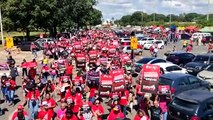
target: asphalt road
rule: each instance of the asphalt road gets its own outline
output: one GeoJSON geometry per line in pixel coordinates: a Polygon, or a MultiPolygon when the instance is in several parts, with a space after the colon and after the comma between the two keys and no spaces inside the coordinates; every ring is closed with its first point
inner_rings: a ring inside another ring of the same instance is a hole
{"type": "MultiPolygon", "coordinates": [[[[3,109],[4,113],[1,117],[0,115],[0,120],[10,120],[14,111],[16,110],[17,106],[23,102],[23,99],[22,88],[20,87],[22,83],[22,81],[21,77],[18,77],[16,82],[19,87],[15,93],[16,96],[15,97],[16,105],[12,106],[7,105],[9,104],[4,103],[0,104],[0,107],[3,109]]],[[[181,50],[182,46],[182,44],[183,43],[179,42],[174,44],[173,43],[169,43],[165,48],[159,51],[158,56],[158,57],[165,58],[164,53],[172,50],[173,46],[175,45],[177,48],[177,50],[181,50]]],[[[20,64],[24,58],[25,59],[28,60],[28,61],[33,59],[33,57],[30,52],[23,52],[19,54],[15,54],[14,52],[13,56],[18,64],[20,64]]],[[[193,53],[198,54],[206,53],[207,49],[207,47],[205,46],[194,46],[193,53]]],[[[4,63],[6,60],[6,56],[7,56],[5,52],[1,51],[0,52],[0,63],[4,63]]],[[[136,56],[135,59],[138,60],[143,57],[147,57],[151,56],[148,50],[145,50],[142,56],[136,56]]],[[[127,116],[129,119],[133,119],[133,118],[136,113],[136,111],[133,111],[132,114],[128,114],[127,116]]],[[[39,53],[39,57],[37,59],[38,61],[42,59],[42,53],[39,53]]],[[[108,111],[107,108],[108,108],[106,104],[103,104],[105,111],[108,111]]],[[[58,109],[58,105],[55,109],[56,110],[58,109]]],[[[25,111],[26,110],[29,108],[25,107],[25,111]]],[[[1,100],[2,99],[2,95],[0,95],[1,100]]],[[[108,112],[106,112],[107,115],[108,112]]]]}

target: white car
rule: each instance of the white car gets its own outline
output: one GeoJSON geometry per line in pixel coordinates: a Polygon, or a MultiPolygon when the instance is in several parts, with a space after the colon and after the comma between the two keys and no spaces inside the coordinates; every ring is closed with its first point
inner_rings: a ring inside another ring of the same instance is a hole
{"type": "MultiPolygon", "coordinates": [[[[126,53],[131,54],[132,51],[130,46],[125,46],[127,47],[123,47],[122,51],[124,52],[122,53],[126,53]]],[[[133,53],[141,55],[143,51],[142,49],[137,49],[133,51],[135,52],[133,53]]]]}
{"type": "Polygon", "coordinates": [[[146,42],[143,47],[145,47],[143,48],[149,50],[151,46],[154,46],[152,45],[157,44],[158,48],[159,49],[163,49],[164,47],[164,41],[162,40],[153,40],[146,42]]]}
{"type": "Polygon", "coordinates": [[[188,73],[186,69],[185,68],[181,68],[181,67],[175,64],[171,63],[167,63],[169,62],[165,63],[157,63],[153,65],[157,65],[161,68],[161,72],[164,74],[169,73],[182,73],[187,74],[188,73]]]}
{"type": "Polygon", "coordinates": [[[152,41],[156,39],[153,38],[145,37],[146,38],[138,39],[138,44],[143,45],[147,43],[148,41],[152,41]]]}

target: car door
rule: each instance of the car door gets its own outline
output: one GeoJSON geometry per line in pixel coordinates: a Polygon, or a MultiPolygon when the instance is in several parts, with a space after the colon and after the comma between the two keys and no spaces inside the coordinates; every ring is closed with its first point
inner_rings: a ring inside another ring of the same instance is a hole
{"type": "Polygon", "coordinates": [[[193,76],[189,76],[188,78],[190,86],[189,84],[189,87],[192,89],[196,89],[200,87],[200,80],[197,78],[193,76]]]}
{"type": "Polygon", "coordinates": [[[202,111],[204,115],[203,116],[202,120],[213,120],[213,99],[211,99],[207,101],[205,107],[203,111],[202,111]]]}
{"type": "Polygon", "coordinates": [[[192,61],[193,58],[194,60],[195,55],[194,55],[190,53],[187,53],[183,55],[183,60],[181,61],[185,64],[192,61]]]}
{"type": "Polygon", "coordinates": [[[190,86],[189,81],[187,77],[182,77],[178,80],[176,80],[177,84],[177,89],[176,94],[183,92],[183,91],[190,90],[189,86],[189,84],[190,86]]]}

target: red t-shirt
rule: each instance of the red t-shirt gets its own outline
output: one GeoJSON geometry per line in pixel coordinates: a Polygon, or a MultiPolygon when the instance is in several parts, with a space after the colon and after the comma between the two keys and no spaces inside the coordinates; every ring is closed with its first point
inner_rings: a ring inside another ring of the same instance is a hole
{"type": "Polygon", "coordinates": [[[80,85],[84,83],[82,77],[80,76],[76,76],[72,81],[73,84],[76,85],[80,85]]]}
{"type": "Polygon", "coordinates": [[[90,89],[90,93],[89,97],[91,98],[95,96],[95,94],[96,88],[92,88],[90,89]]]}
{"type": "Polygon", "coordinates": [[[73,66],[71,65],[69,66],[68,64],[66,67],[66,73],[67,75],[71,75],[72,74],[73,66]]]}
{"type": "MultiPolygon", "coordinates": [[[[12,119],[13,120],[17,120],[18,111],[17,111],[13,114],[12,119]]],[[[25,117],[26,119],[28,115],[27,112],[23,111],[25,117]]]]}
{"type": "Polygon", "coordinates": [[[127,90],[126,90],[123,96],[120,97],[120,103],[119,101],[120,105],[127,106],[128,104],[129,91],[127,90]]]}
{"type": "Polygon", "coordinates": [[[61,120],[78,120],[77,116],[76,118],[76,115],[73,114],[71,118],[67,119],[69,118],[66,118],[66,116],[63,116],[61,120]]]}
{"type": "Polygon", "coordinates": [[[51,120],[51,119],[48,114],[48,111],[42,110],[38,112],[38,117],[36,118],[40,119],[44,120],[43,119],[47,120],[51,120]]]}
{"type": "Polygon", "coordinates": [[[109,115],[107,120],[115,120],[117,118],[125,118],[124,114],[120,111],[118,114],[115,114],[113,110],[112,110],[109,115]]]}
{"type": "Polygon", "coordinates": [[[73,110],[74,113],[77,113],[82,105],[83,105],[82,98],[83,98],[81,94],[79,93],[77,93],[76,96],[74,96],[72,97],[74,102],[74,106],[72,110],[73,110]]]}
{"type": "Polygon", "coordinates": [[[7,80],[6,82],[5,80],[5,85],[9,87],[9,90],[15,90],[16,85],[17,86],[15,81],[13,80],[7,80]]]}
{"type": "MultiPolygon", "coordinates": [[[[104,113],[104,109],[102,105],[98,105],[97,107],[97,105],[93,105],[92,108],[92,109],[95,113],[97,110],[102,114],[104,113]]],[[[101,116],[98,116],[98,120],[102,120],[101,116]]]]}
{"type": "Polygon", "coordinates": [[[141,117],[137,115],[135,115],[134,120],[141,120],[142,117],[141,117]]]}
{"type": "MultiPolygon", "coordinates": [[[[50,100],[45,100],[42,102],[46,101],[48,105],[48,107],[51,107],[56,106],[56,103],[54,99],[52,98],[48,99],[50,100]]],[[[53,108],[49,109],[48,110],[48,114],[50,118],[52,118],[54,114],[54,112],[53,108]]]]}
{"type": "Polygon", "coordinates": [[[38,100],[40,96],[40,94],[39,90],[34,90],[36,91],[30,91],[28,92],[26,97],[27,97],[28,100],[38,100]]]}

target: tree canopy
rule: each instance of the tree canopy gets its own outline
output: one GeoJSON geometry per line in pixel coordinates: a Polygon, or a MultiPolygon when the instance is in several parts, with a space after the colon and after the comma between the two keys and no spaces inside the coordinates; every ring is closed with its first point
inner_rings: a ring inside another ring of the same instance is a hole
{"type": "MultiPolygon", "coordinates": [[[[126,15],[122,17],[118,20],[116,20],[116,23],[122,25],[120,26],[133,25],[168,25],[170,17],[170,15],[158,14],[157,13],[149,14],[145,13],[141,11],[137,11],[130,15],[126,15]],[[155,16],[155,22],[154,19],[154,14],[155,16]]],[[[189,14],[184,13],[183,14],[177,15],[172,14],[171,16],[172,24],[176,24],[184,22],[195,22],[196,24],[197,25],[202,27],[205,26],[213,26],[213,14],[210,14],[210,19],[208,22],[206,19],[206,15],[202,14],[194,13],[187,13],[189,14]]],[[[188,25],[187,23],[186,25],[188,25]]]]}
{"type": "Polygon", "coordinates": [[[58,30],[62,30],[74,28],[79,28],[84,26],[93,25],[97,25],[101,23],[102,13],[102,12],[98,10],[93,7],[98,2],[95,0],[2,0],[0,3],[2,9],[3,23],[5,32],[6,31],[18,31],[16,30],[24,31],[28,34],[26,35],[29,36],[30,31],[37,29],[42,29],[46,31],[50,31],[50,33],[55,34],[58,30]]]}

